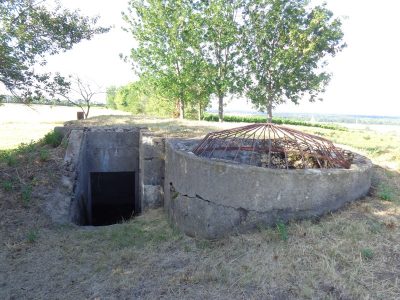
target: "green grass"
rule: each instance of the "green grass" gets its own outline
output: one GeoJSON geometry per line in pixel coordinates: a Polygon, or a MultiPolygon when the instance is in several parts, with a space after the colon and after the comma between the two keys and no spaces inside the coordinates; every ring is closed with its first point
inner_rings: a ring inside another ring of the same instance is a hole
{"type": "Polygon", "coordinates": [[[289,236],[288,234],[288,230],[286,224],[281,221],[279,221],[276,225],[276,229],[281,240],[283,241],[287,241],[289,236]]]}
{"type": "Polygon", "coordinates": [[[103,230],[95,232],[87,232],[83,234],[83,238],[96,239],[100,233],[105,239],[110,242],[110,247],[115,249],[134,248],[154,247],[168,240],[179,240],[182,236],[177,230],[169,226],[166,226],[160,219],[148,220],[141,218],[137,218],[106,228],[103,230]]]}
{"type": "MultiPolygon", "coordinates": [[[[313,123],[300,120],[274,117],[271,122],[280,125],[284,124],[302,126],[330,129],[338,130],[343,131],[347,131],[347,128],[337,125],[331,124],[313,123]]],[[[258,123],[263,123],[267,122],[266,117],[264,116],[239,116],[225,115],[223,119],[226,122],[235,122],[258,123]]],[[[217,122],[218,120],[218,115],[216,114],[205,113],[203,119],[203,120],[217,122]]]]}
{"type": "Polygon", "coordinates": [[[24,185],[23,185],[21,189],[21,198],[23,202],[23,203],[26,207],[31,202],[32,192],[32,186],[28,184],[24,185]]]}
{"type": "Polygon", "coordinates": [[[5,180],[1,182],[1,187],[2,187],[4,191],[8,192],[13,190],[13,185],[12,181],[8,180],[5,180]]]}
{"type": "Polygon", "coordinates": [[[50,154],[48,150],[48,149],[43,148],[39,150],[39,159],[44,162],[49,160],[50,156],[50,154]]]}
{"type": "Polygon", "coordinates": [[[62,141],[62,137],[61,133],[58,132],[53,130],[45,135],[42,140],[42,142],[43,144],[52,146],[54,148],[58,147],[61,143],[62,141]]]}
{"type": "Polygon", "coordinates": [[[34,229],[30,229],[27,234],[27,238],[26,236],[28,242],[31,243],[32,243],[36,242],[39,236],[39,234],[38,230],[34,229]]]}
{"type": "Polygon", "coordinates": [[[373,258],[374,254],[372,249],[368,248],[363,248],[362,250],[361,248],[360,254],[361,252],[361,257],[365,260],[371,260],[373,258]]]}
{"type": "Polygon", "coordinates": [[[377,196],[381,199],[387,201],[393,201],[394,199],[394,194],[393,189],[389,186],[384,184],[380,184],[378,187],[377,196]]]}

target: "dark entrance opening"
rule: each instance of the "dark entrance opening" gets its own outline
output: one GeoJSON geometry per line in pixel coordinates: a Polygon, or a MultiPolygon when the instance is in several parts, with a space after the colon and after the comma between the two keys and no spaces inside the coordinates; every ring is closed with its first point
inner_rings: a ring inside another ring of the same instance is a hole
{"type": "Polygon", "coordinates": [[[135,207],[137,207],[135,200],[135,172],[90,172],[90,189],[91,205],[89,215],[88,217],[89,225],[97,226],[114,224],[132,217],[135,212],[135,207]]]}

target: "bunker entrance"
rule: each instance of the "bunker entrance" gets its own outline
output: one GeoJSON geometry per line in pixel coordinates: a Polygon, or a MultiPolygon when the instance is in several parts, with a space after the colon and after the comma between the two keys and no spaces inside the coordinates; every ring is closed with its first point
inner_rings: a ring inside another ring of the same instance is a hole
{"type": "Polygon", "coordinates": [[[89,225],[98,226],[114,224],[130,218],[134,215],[138,207],[137,203],[135,186],[135,172],[90,172],[90,205],[88,215],[89,225]]]}

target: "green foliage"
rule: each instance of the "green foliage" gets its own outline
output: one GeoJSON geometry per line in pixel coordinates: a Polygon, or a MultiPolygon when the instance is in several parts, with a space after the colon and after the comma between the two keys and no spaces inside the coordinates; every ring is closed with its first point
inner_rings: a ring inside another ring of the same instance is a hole
{"type": "Polygon", "coordinates": [[[288,239],[288,232],[287,227],[285,223],[281,221],[279,221],[276,225],[276,229],[278,233],[281,240],[283,241],[287,241],[288,239]]]}
{"type": "Polygon", "coordinates": [[[106,104],[107,108],[114,109],[116,109],[117,108],[115,102],[115,100],[117,92],[117,87],[115,86],[111,86],[106,89],[106,104]]]}
{"type": "MultiPolygon", "coordinates": [[[[342,41],[343,36],[340,20],[333,18],[333,14],[324,6],[310,6],[307,0],[271,0],[197,1],[181,0],[177,1],[153,0],[146,1],[130,0],[128,13],[123,15],[138,46],[131,51],[130,57],[141,79],[144,76],[151,77],[161,99],[168,99],[180,113],[175,114],[183,118],[185,107],[190,107],[193,112],[197,110],[199,120],[213,93],[217,96],[219,107],[219,121],[223,118],[223,104],[225,95],[245,92],[247,96],[260,111],[266,110],[271,119],[274,106],[289,100],[297,104],[301,98],[308,97],[310,101],[315,101],[319,93],[323,91],[330,78],[324,67],[327,65],[327,58],[341,51],[345,45],[342,41]]],[[[114,94],[116,90],[110,89],[110,105],[129,106],[124,101],[131,89],[114,94]]],[[[136,103],[129,111],[144,111],[136,103]]]]}
{"type": "Polygon", "coordinates": [[[144,1],[131,0],[128,13],[124,15],[124,19],[128,23],[134,39],[138,42],[138,46],[131,51],[131,58],[139,75],[153,78],[160,96],[171,101],[176,108],[176,114],[183,118],[186,105],[191,102],[199,102],[199,106],[204,106],[204,102],[208,102],[210,93],[208,77],[209,73],[208,65],[201,54],[202,48],[200,44],[203,40],[204,34],[203,30],[204,26],[201,22],[201,15],[198,10],[202,5],[188,0],[173,1],[155,0],[144,1]]]}
{"type": "Polygon", "coordinates": [[[49,149],[42,148],[41,150],[40,148],[39,155],[39,159],[44,162],[49,160],[50,156],[50,154],[48,150],[49,149]]]}
{"type": "Polygon", "coordinates": [[[12,181],[8,180],[5,180],[1,182],[1,185],[4,190],[4,191],[8,192],[12,190],[13,189],[13,185],[12,181]]]}
{"type": "Polygon", "coordinates": [[[23,202],[24,205],[26,206],[30,203],[32,194],[32,186],[28,184],[24,185],[23,185],[21,189],[21,198],[23,202]]]}
{"type": "Polygon", "coordinates": [[[108,99],[109,103],[112,103],[115,108],[119,110],[132,112],[134,114],[144,114],[163,117],[167,116],[172,117],[175,110],[175,104],[162,96],[159,91],[153,80],[147,77],[142,77],[140,80],[119,88],[117,88],[113,98],[111,98],[111,92],[108,99]]]}
{"type": "Polygon", "coordinates": [[[384,184],[380,184],[378,187],[378,189],[377,194],[380,199],[387,201],[393,201],[394,195],[393,189],[389,186],[384,184]]]}
{"type": "Polygon", "coordinates": [[[4,152],[4,154],[2,156],[2,160],[6,162],[6,164],[10,167],[16,166],[18,162],[17,157],[14,152],[10,151],[6,151],[8,152],[4,152]]]}
{"type": "Polygon", "coordinates": [[[345,45],[342,41],[343,35],[341,28],[341,23],[339,19],[333,19],[333,14],[324,6],[309,7],[309,1],[301,0],[286,1],[282,0],[251,0],[246,2],[244,10],[244,24],[242,28],[242,36],[240,49],[246,63],[245,69],[246,73],[245,79],[246,95],[260,111],[267,111],[269,118],[272,118],[272,109],[277,105],[289,100],[297,104],[301,98],[308,97],[310,101],[315,101],[319,93],[323,91],[330,78],[330,74],[326,72],[324,68],[327,64],[327,58],[341,51],[345,45]]]}
{"type": "Polygon", "coordinates": [[[368,248],[363,248],[362,250],[361,248],[360,254],[361,252],[361,257],[365,260],[371,260],[373,258],[374,254],[372,249],[368,248]]]}
{"type": "Polygon", "coordinates": [[[61,143],[62,141],[62,137],[61,133],[58,132],[53,130],[45,135],[42,140],[42,144],[51,146],[54,148],[58,147],[61,143]]]}
{"type": "Polygon", "coordinates": [[[20,154],[28,154],[33,153],[36,149],[36,144],[32,141],[29,143],[22,143],[17,147],[16,152],[20,154]]]}
{"type": "Polygon", "coordinates": [[[27,234],[27,240],[29,243],[33,243],[36,242],[39,236],[39,234],[38,230],[34,229],[30,229],[27,234]]]}
{"type": "Polygon", "coordinates": [[[70,49],[82,40],[91,39],[95,34],[106,32],[109,28],[95,27],[98,18],[90,18],[81,16],[78,11],[71,11],[63,9],[59,6],[49,10],[47,5],[41,1],[36,2],[23,0],[15,0],[11,1],[0,1],[0,59],[1,63],[0,70],[0,82],[15,95],[19,95],[27,101],[34,97],[40,97],[43,91],[68,89],[68,83],[58,74],[37,74],[34,70],[35,64],[45,65],[47,57],[70,49]]]}
{"type": "Polygon", "coordinates": [[[205,2],[204,6],[200,7],[201,24],[204,28],[204,35],[202,36],[203,56],[209,67],[209,70],[206,75],[211,89],[211,92],[217,96],[218,100],[219,121],[223,120],[223,113],[224,97],[229,93],[234,93],[242,89],[241,85],[242,81],[240,80],[242,67],[241,62],[242,58],[239,49],[240,32],[241,28],[238,22],[238,16],[242,10],[244,1],[238,0],[229,1],[219,0],[205,2]]]}
{"type": "MultiPolygon", "coordinates": [[[[282,118],[274,117],[271,122],[277,124],[283,125],[282,124],[302,126],[313,127],[328,129],[344,131],[348,131],[348,129],[339,125],[329,124],[312,123],[300,120],[295,120],[286,118],[282,118]]],[[[237,116],[225,115],[223,119],[226,122],[235,122],[258,123],[263,123],[267,122],[266,117],[262,116],[237,116]]],[[[203,120],[208,121],[219,121],[218,115],[215,114],[205,113],[203,119],[203,120]]]]}

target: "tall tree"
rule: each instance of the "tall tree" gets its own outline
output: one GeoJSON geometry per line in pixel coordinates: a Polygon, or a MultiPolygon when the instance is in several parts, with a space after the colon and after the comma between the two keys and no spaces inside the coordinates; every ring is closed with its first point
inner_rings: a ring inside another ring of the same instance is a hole
{"type": "Polygon", "coordinates": [[[42,93],[49,84],[62,84],[66,82],[59,79],[60,75],[42,74],[36,73],[34,69],[35,65],[45,65],[47,55],[53,55],[72,48],[72,46],[84,39],[91,39],[95,34],[107,32],[109,28],[95,27],[98,19],[81,16],[78,11],[69,11],[58,6],[51,11],[45,7],[45,1],[23,0],[0,0],[0,81],[12,94],[28,98],[42,93]]]}
{"type": "Polygon", "coordinates": [[[245,5],[244,16],[244,23],[242,28],[241,49],[246,65],[247,72],[246,76],[246,95],[260,111],[267,111],[268,119],[272,120],[272,110],[279,104],[288,100],[297,104],[301,98],[306,97],[311,101],[315,101],[319,93],[323,92],[331,76],[325,69],[329,58],[339,52],[345,47],[341,26],[341,22],[338,18],[334,18],[332,12],[327,9],[325,5],[312,7],[307,0],[248,0],[245,5]]]}
{"type": "Polygon", "coordinates": [[[203,52],[207,62],[213,66],[212,71],[208,74],[212,90],[218,99],[218,109],[219,121],[223,122],[224,99],[227,94],[235,92],[237,87],[238,79],[238,62],[239,54],[238,49],[239,35],[239,19],[243,4],[242,0],[215,0],[211,1],[204,1],[203,14],[205,33],[203,44],[204,51],[203,52]]]}
{"type": "Polygon", "coordinates": [[[188,86],[193,82],[190,66],[194,55],[192,45],[192,39],[195,38],[197,28],[193,19],[192,1],[186,0],[176,0],[172,1],[160,0],[149,0],[145,1],[137,0],[130,0],[128,14],[124,14],[124,19],[128,22],[130,31],[139,45],[131,51],[131,58],[138,73],[156,79],[160,89],[163,91],[164,95],[176,102],[179,109],[179,117],[184,119],[185,105],[188,100],[187,95],[188,86]]]}

